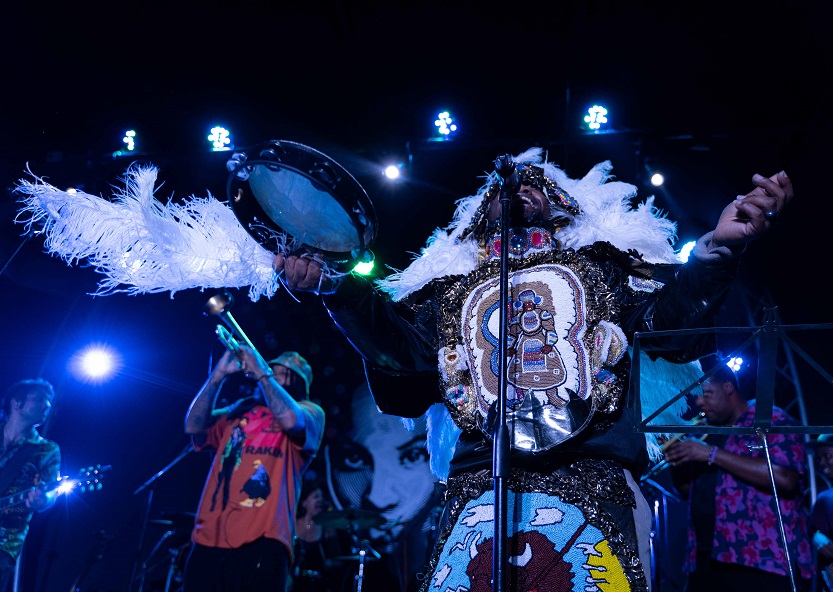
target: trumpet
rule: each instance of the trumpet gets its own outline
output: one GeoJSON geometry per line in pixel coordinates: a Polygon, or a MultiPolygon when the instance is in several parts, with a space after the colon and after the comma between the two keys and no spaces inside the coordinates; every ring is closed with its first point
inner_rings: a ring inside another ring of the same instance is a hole
{"type": "MultiPolygon", "coordinates": [[[[660,446],[663,453],[673,444],[683,439],[686,434],[674,434],[660,446]]],[[[694,426],[705,422],[705,412],[700,412],[696,417],[689,421],[689,425],[694,426]]],[[[695,439],[703,441],[707,435],[703,435],[695,439]]]]}
{"type": "MultiPolygon", "coordinates": [[[[651,468],[641,479],[642,480],[650,478],[666,468],[670,463],[664,459],[651,468]]],[[[687,434],[674,434],[659,447],[663,453],[674,444],[684,439],[687,434]]],[[[691,420],[688,423],[693,426],[706,422],[705,412],[701,412],[691,420]]],[[[696,438],[690,438],[690,439],[702,441],[708,436],[705,434],[696,438]]]]}
{"type": "Polygon", "coordinates": [[[234,355],[238,357],[241,343],[249,348],[257,354],[257,350],[251,341],[228,310],[233,303],[232,295],[227,292],[210,297],[205,306],[205,314],[216,315],[230,328],[228,329],[222,325],[217,325],[215,332],[220,340],[234,355]]]}

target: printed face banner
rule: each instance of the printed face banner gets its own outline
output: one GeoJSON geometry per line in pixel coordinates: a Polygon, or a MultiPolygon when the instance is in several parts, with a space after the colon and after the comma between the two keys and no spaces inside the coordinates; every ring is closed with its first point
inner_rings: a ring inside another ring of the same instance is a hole
{"type": "MultiPolygon", "coordinates": [[[[405,531],[420,530],[433,499],[434,480],[429,467],[424,420],[416,420],[414,430],[407,429],[399,417],[380,414],[366,386],[362,386],[354,392],[352,403],[352,428],[324,448],[328,487],[336,509],[355,508],[379,513],[386,521],[378,528],[371,529],[371,539],[383,544],[396,542],[405,531]]],[[[386,549],[377,547],[380,552],[386,549]]]]}

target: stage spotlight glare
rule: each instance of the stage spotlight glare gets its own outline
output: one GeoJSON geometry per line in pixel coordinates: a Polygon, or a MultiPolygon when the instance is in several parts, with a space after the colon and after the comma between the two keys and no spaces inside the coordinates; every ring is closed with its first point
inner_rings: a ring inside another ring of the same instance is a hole
{"type": "Polygon", "coordinates": [[[85,373],[94,378],[98,378],[107,374],[112,370],[112,359],[108,353],[100,350],[89,350],[83,357],[83,365],[85,373]]]}
{"type": "Polygon", "coordinates": [[[212,151],[225,151],[229,150],[233,147],[231,143],[230,132],[226,129],[220,126],[211,127],[211,133],[206,137],[210,143],[211,141],[212,151]]]}
{"type": "Polygon", "coordinates": [[[691,253],[697,241],[690,241],[685,243],[678,252],[678,256],[681,261],[684,262],[688,261],[691,253]]]}
{"type": "Polygon", "coordinates": [[[121,360],[117,353],[107,346],[99,344],[95,344],[86,347],[74,355],[70,363],[70,368],[73,374],[80,380],[84,382],[101,383],[111,378],[121,368],[121,360]]]}
{"type": "Polygon", "coordinates": [[[588,115],[584,116],[584,121],[589,129],[597,132],[602,126],[608,122],[607,116],[608,110],[602,106],[598,105],[594,105],[588,109],[588,115]]]}
{"type": "Polygon", "coordinates": [[[401,165],[396,165],[392,164],[385,167],[384,172],[385,177],[391,180],[395,180],[401,177],[401,165]]]}
{"type": "Polygon", "coordinates": [[[68,493],[72,491],[75,486],[77,482],[72,480],[66,479],[62,479],[61,483],[55,491],[59,495],[68,493]]]}
{"type": "Polygon", "coordinates": [[[457,131],[457,125],[453,123],[453,119],[448,111],[445,111],[438,114],[434,124],[441,137],[448,138],[457,131]]]}
{"type": "Polygon", "coordinates": [[[652,174],[650,178],[650,182],[653,186],[658,187],[664,185],[664,176],[660,173],[657,172],[652,174]]]}
{"type": "Polygon", "coordinates": [[[742,366],[743,362],[743,359],[739,357],[735,357],[727,361],[726,365],[735,372],[738,372],[742,366]]]}

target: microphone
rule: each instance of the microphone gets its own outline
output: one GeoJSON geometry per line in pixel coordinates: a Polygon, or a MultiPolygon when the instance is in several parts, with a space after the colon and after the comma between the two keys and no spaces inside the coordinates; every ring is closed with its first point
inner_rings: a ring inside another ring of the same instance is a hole
{"type": "Polygon", "coordinates": [[[495,166],[495,172],[501,185],[503,191],[508,192],[504,195],[511,195],[517,192],[520,186],[520,179],[517,172],[516,164],[511,154],[504,154],[497,157],[494,162],[495,166]]]}

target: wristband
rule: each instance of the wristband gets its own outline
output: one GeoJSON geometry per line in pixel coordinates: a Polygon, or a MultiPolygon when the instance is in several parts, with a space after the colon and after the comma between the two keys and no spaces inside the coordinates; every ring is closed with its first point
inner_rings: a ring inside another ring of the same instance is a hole
{"type": "Polygon", "coordinates": [[[716,455],[718,450],[718,446],[713,446],[709,455],[707,463],[709,466],[713,465],[716,459],[716,455]]]}
{"type": "Polygon", "coordinates": [[[265,373],[256,379],[258,382],[263,379],[266,378],[270,378],[274,376],[274,373],[272,372],[269,372],[265,373]]]}

